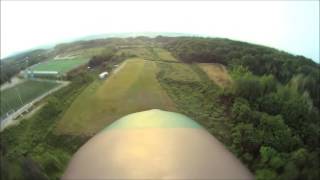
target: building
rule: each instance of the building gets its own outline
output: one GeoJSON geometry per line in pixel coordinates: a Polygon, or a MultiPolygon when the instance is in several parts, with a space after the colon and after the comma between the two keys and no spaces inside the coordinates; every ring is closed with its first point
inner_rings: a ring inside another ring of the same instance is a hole
{"type": "Polygon", "coordinates": [[[39,78],[44,77],[58,77],[62,75],[57,71],[40,71],[30,70],[26,70],[25,73],[25,78],[28,78],[41,77],[39,78]]]}

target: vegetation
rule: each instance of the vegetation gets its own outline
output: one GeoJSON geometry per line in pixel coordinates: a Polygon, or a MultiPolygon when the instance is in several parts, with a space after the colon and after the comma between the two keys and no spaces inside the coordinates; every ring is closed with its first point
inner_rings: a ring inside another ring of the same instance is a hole
{"type": "Polygon", "coordinates": [[[188,81],[183,81],[176,79],[175,75],[169,77],[168,74],[172,74],[172,66],[177,66],[177,64],[169,63],[164,64],[159,64],[160,70],[157,77],[160,83],[177,106],[177,111],[190,117],[198,122],[217,138],[223,142],[227,144],[230,140],[229,133],[230,135],[229,127],[230,125],[227,120],[228,118],[225,113],[225,107],[221,105],[220,99],[218,98],[221,91],[221,89],[211,81],[205,73],[195,64],[191,65],[184,65],[193,70],[193,74],[188,73],[188,71],[178,71],[180,72],[179,76],[195,76],[191,79],[190,77],[188,81]]]}
{"type": "MultiPolygon", "coordinates": [[[[307,92],[300,93],[295,83],[294,78],[287,84],[280,84],[272,75],[256,76],[248,71],[234,76],[235,83],[231,90],[222,96],[229,99],[231,101],[229,108],[233,123],[232,132],[232,147],[234,151],[249,167],[256,175],[258,179],[265,179],[271,177],[275,179],[318,179],[320,176],[318,169],[320,168],[319,161],[319,140],[320,138],[319,109],[313,105],[312,100],[307,92]]],[[[244,69],[241,65],[238,69],[244,69]]]]}
{"type": "Polygon", "coordinates": [[[27,80],[10,88],[1,91],[1,109],[0,116],[4,115],[8,112],[10,111],[14,111],[18,109],[24,105],[30,102],[39,96],[45,93],[59,84],[54,82],[48,81],[27,80]]]}

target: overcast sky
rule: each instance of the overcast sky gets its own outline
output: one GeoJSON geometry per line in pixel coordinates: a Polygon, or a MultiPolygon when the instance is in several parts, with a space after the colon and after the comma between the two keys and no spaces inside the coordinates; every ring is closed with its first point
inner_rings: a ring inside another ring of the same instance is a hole
{"type": "Polygon", "coordinates": [[[184,2],[178,1],[149,2],[145,1],[138,2],[126,1],[115,2],[97,1],[93,2],[87,1],[72,1],[66,2],[58,1],[1,1],[1,58],[15,52],[68,39],[90,35],[121,32],[176,32],[197,34],[234,39],[270,46],[296,54],[303,55],[318,62],[319,58],[319,1],[271,1],[267,2],[255,1],[244,1],[240,2],[230,1],[225,2],[215,1],[188,1],[184,2]]]}

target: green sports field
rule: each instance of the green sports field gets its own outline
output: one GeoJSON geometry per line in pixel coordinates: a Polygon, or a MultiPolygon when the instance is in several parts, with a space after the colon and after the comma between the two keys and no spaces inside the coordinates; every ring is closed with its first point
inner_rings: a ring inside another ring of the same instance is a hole
{"type": "Polygon", "coordinates": [[[175,105],[160,85],[156,77],[158,70],[157,62],[150,61],[146,61],[140,58],[135,58],[133,59],[129,59],[124,62],[118,68],[107,80],[97,80],[84,90],[74,102],[64,115],[62,119],[58,122],[57,129],[57,133],[68,134],[94,134],[115,120],[127,114],[150,109],[160,109],[172,111],[175,111],[175,105]]]}
{"type": "Polygon", "coordinates": [[[31,69],[35,71],[56,71],[60,73],[65,73],[79,66],[88,62],[88,59],[60,59],[58,60],[50,60],[46,62],[41,63],[32,67],[31,69]]]}
{"type": "Polygon", "coordinates": [[[58,83],[46,81],[44,81],[26,80],[28,81],[23,82],[5,90],[1,91],[1,108],[0,117],[10,111],[19,109],[21,107],[26,104],[30,102],[34,99],[50,90],[58,85],[58,83]]]}

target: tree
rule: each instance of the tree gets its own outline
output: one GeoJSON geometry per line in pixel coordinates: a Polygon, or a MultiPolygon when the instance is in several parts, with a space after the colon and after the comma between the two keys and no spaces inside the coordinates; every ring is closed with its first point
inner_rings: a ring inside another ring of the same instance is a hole
{"type": "Polygon", "coordinates": [[[261,137],[257,136],[256,130],[255,129],[252,124],[246,123],[239,123],[232,129],[232,133],[233,145],[238,151],[240,153],[246,152],[250,152],[251,154],[255,154],[258,152],[260,144],[261,144],[261,137]]]}
{"type": "Polygon", "coordinates": [[[298,167],[303,167],[305,164],[307,160],[308,155],[308,151],[307,150],[303,148],[299,148],[298,150],[294,151],[291,155],[291,160],[293,160],[298,167]]]}
{"type": "Polygon", "coordinates": [[[233,104],[231,111],[232,112],[232,116],[233,120],[237,121],[238,122],[250,122],[250,115],[251,111],[249,103],[246,99],[242,98],[236,98],[234,103],[233,104]]]}
{"type": "Polygon", "coordinates": [[[252,75],[247,73],[242,77],[239,78],[235,80],[235,85],[234,87],[235,95],[238,96],[242,97],[248,100],[250,101],[248,102],[253,102],[263,94],[263,88],[258,77],[252,75]]]}
{"type": "Polygon", "coordinates": [[[295,148],[299,143],[301,143],[299,138],[293,135],[290,129],[284,122],[281,116],[271,116],[267,114],[263,113],[261,117],[259,126],[258,127],[258,132],[262,138],[263,144],[271,147],[279,151],[284,152],[290,151],[290,150],[295,148]]]}
{"type": "Polygon", "coordinates": [[[293,162],[289,161],[285,166],[283,172],[279,177],[279,179],[283,180],[292,179],[299,179],[299,170],[293,162]]]}
{"type": "Polygon", "coordinates": [[[277,93],[271,93],[266,95],[262,97],[261,97],[257,100],[259,109],[259,111],[265,112],[271,115],[276,115],[281,114],[281,110],[282,104],[283,103],[279,96],[278,97],[277,93]]]}
{"type": "Polygon", "coordinates": [[[47,104],[45,105],[40,113],[40,115],[42,118],[42,119],[46,120],[51,119],[61,112],[62,111],[61,107],[60,102],[57,98],[53,97],[50,97],[47,104]]]}
{"type": "Polygon", "coordinates": [[[266,75],[262,76],[260,80],[262,87],[262,91],[263,95],[267,95],[268,94],[276,91],[277,86],[277,82],[273,75],[266,75]]]}
{"type": "Polygon", "coordinates": [[[274,171],[270,169],[260,169],[256,171],[256,180],[267,180],[265,179],[272,180],[277,179],[277,173],[274,171]]]}
{"type": "Polygon", "coordinates": [[[281,155],[281,154],[271,147],[266,146],[262,146],[260,149],[260,154],[261,158],[260,163],[263,167],[268,167],[272,169],[277,170],[281,168],[285,165],[286,161],[284,159],[281,155]]]}

